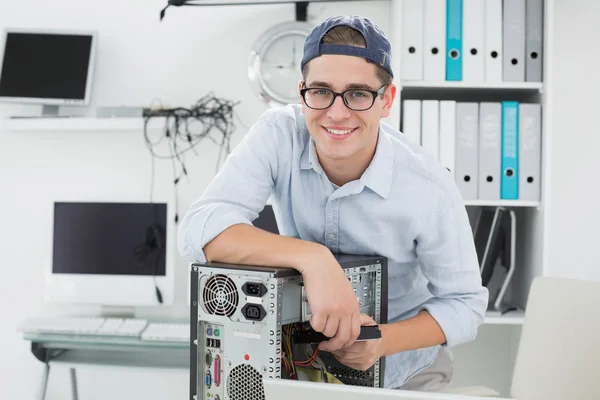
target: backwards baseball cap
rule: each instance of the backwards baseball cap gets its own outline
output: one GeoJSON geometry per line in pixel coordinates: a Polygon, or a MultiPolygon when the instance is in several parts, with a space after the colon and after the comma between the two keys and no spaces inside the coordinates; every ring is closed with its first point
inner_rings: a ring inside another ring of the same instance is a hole
{"type": "Polygon", "coordinates": [[[332,54],[356,56],[365,58],[368,61],[378,65],[383,68],[393,77],[391,65],[391,46],[385,35],[381,29],[366,18],[358,16],[338,16],[329,18],[315,26],[307,38],[304,45],[304,54],[301,63],[301,71],[307,62],[323,54],[332,54]],[[366,43],[366,47],[362,47],[350,45],[328,44],[322,43],[323,36],[331,29],[337,26],[347,26],[353,28],[362,34],[366,43]]]}

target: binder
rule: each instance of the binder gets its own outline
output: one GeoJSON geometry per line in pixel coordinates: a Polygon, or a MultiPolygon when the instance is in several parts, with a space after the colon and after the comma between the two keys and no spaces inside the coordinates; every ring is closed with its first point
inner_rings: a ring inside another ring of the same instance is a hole
{"type": "Polygon", "coordinates": [[[503,0],[503,49],[504,53],[503,62],[503,81],[517,81],[521,82],[525,81],[525,0],[503,0]]]}
{"type": "Polygon", "coordinates": [[[526,72],[526,81],[531,82],[542,82],[543,32],[543,0],[527,0],[526,5],[526,53],[527,55],[525,68],[526,72]]]}
{"type": "Polygon", "coordinates": [[[484,29],[485,37],[484,42],[485,55],[484,59],[485,69],[485,80],[488,82],[499,82],[503,80],[502,73],[503,52],[502,45],[502,37],[503,33],[502,22],[502,0],[484,0],[484,29]]]}
{"type": "Polygon", "coordinates": [[[462,81],[463,48],[462,43],[463,38],[462,29],[462,23],[463,5],[462,0],[447,0],[446,7],[446,81],[462,81]]]}
{"type": "Polygon", "coordinates": [[[478,113],[478,103],[470,102],[456,102],[456,158],[455,177],[456,183],[463,197],[463,200],[476,200],[478,197],[478,113]]]}
{"type": "Polygon", "coordinates": [[[418,81],[423,80],[423,69],[424,57],[423,38],[424,16],[424,0],[402,0],[402,51],[400,56],[401,62],[401,79],[409,81],[416,80],[418,81]]]}
{"type": "Polygon", "coordinates": [[[524,103],[519,105],[519,200],[528,200],[539,201],[541,196],[541,187],[540,183],[541,167],[541,104],[526,104],[524,103]]]}
{"type": "Polygon", "coordinates": [[[501,183],[501,200],[515,200],[519,199],[519,171],[518,167],[519,121],[519,103],[515,101],[506,101],[502,103],[502,141],[501,166],[502,170],[501,183]]]}
{"type": "Polygon", "coordinates": [[[446,0],[425,0],[424,21],[424,75],[423,79],[426,81],[445,81],[446,29],[446,0]]]}
{"type": "Polygon", "coordinates": [[[422,147],[436,159],[439,160],[439,100],[422,100],[422,106],[421,135],[422,133],[421,141],[422,147]]]}
{"type": "Polygon", "coordinates": [[[454,176],[455,171],[456,149],[455,131],[456,127],[456,101],[452,100],[441,100],[439,106],[439,151],[441,164],[454,176]]]}
{"type": "Polygon", "coordinates": [[[484,9],[484,2],[481,0],[463,0],[463,16],[462,20],[463,30],[463,58],[462,63],[463,69],[462,80],[472,82],[484,82],[485,78],[484,49],[484,20],[485,16],[484,9]]]}
{"type": "Polygon", "coordinates": [[[497,102],[480,102],[479,121],[479,173],[478,192],[480,200],[500,200],[500,195],[501,150],[501,116],[502,112],[501,103],[497,102]]]}
{"type": "Polygon", "coordinates": [[[408,99],[403,101],[402,131],[403,134],[411,141],[418,145],[421,145],[421,100],[410,100],[408,99]]]}

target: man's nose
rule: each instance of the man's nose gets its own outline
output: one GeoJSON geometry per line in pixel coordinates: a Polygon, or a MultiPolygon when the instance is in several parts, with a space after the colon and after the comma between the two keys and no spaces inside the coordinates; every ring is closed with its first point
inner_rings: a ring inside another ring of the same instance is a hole
{"type": "Polygon", "coordinates": [[[342,96],[337,96],[334,101],[334,102],[330,107],[327,112],[327,116],[333,120],[340,120],[349,118],[351,114],[351,110],[348,109],[344,103],[342,96]]]}

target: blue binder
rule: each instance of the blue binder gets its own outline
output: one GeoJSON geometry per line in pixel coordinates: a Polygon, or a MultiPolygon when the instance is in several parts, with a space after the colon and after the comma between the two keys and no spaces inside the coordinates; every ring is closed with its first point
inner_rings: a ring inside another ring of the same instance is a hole
{"type": "Polygon", "coordinates": [[[517,200],[519,197],[519,188],[518,184],[519,180],[518,156],[519,114],[519,103],[515,101],[506,101],[502,103],[502,136],[501,167],[502,171],[501,180],[501,200],[517,200]]]}
{"type": "Polygon", "coordinates": [[[447,17],[446,26],[446,81],[462,81],[462,38],[463,34],[462,29],[463,1],[461,0],[446,0],[446,19],[447,17]]]}

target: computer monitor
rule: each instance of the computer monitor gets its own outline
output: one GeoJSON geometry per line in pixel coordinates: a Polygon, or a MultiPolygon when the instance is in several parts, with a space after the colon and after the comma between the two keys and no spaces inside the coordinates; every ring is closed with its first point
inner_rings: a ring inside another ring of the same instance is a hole
{"type": "Polygon", "coordinates": [[[261,229],[275,234],[279,234],[279,230],[272,206],[270,205],[265,205],[264,209],[260,212],[257,218],[252,222],[254,226],[261,229]]]}
{"type": "Polygon", "coordinates": [[[78,304],[94,304],[104,306],[156,306],[173,304],[174,286],[174,229],[167,204],[163,203],[87,202],[54,202],[51,263],[45,279],[45,301],[78,304]]]}
{"type": "Polygon", "coordinates": [[[89,31],[43,30],[9,28],[4,31],[3,45],[0,55],[0,100],[7,102],[30,103],[43,105],[42,115],[57,115],[61,105],[76,106],[85,106],[89,104],[92,85],[97,39],[97,33],[89,31]]]}

